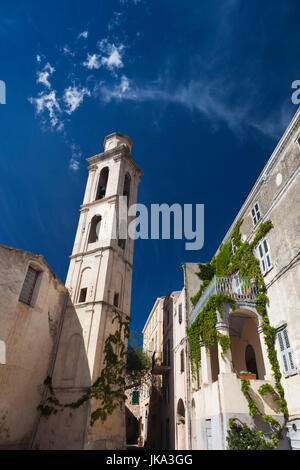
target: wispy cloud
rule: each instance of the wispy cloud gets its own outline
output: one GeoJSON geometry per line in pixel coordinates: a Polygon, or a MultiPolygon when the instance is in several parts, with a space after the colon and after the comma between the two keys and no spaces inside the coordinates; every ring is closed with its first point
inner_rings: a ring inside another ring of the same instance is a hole
{"type": "Polygon", "coordinates": [[[87,88],[83,87],[76,87],[74,84],[73,86],[69,86],[64,92],[63,99],[65,102],[67,107],[66,111],[68,114],[72,114],[79,106],[83,101],[85,95],[90,96],[90,92],[87,88]]]}
{"type": "Polygon", "coordinates": [[[117,69],[124,67],[123,58],[123,52],[125,47],[122,43],[117,47],[114,43],[110,43],[108,39],[103,39],[97,43],[97,44],[101,52],[107,56],[102,56],[101,60],[101,64],[106,67],[112,72],[113,72],[117,69]]]}
{"type": "Polygon", "coordinates": [[[83,38],[83,39],[87,39],[88,35],[88,30],[86,30],[82,32],[78,35],[78,39],[83,38]]]}
{"type": "Polygon", "coordinates": [[[47,125],[46,124],[45,113],[48,117],[50,122],[51,128],[56,128],[56,130],[61,131],[63,127],[63,123],[60,118],[61,114],[61,109],[59,103],[57,99],[55,90],[53,90],[48,93],[46,92],[40,92],[36,98],[30,97],[28,101],[35,106],[36,114],[39,115],[44,115],[42,121],[43,126],[47,125]]]}
{"type": "Polygon", "coordinates": [[[100,54],[90,54],[88,53],[87,59],[81,64],[85,67],[91,70],[94,69],[99,69],[101,66],[100,54]]]}
{"type": "Polygon", "coordinates": [[[119,27],[120,26],[123,14],[120,12],[115,12],[117,11],[113,12],[113,15],[110,21],[109,22],[107,27],[109,31],[111,31],[119,27]]]}
{"type": "MultiPolygon", "coordinates": [[[[44,66],[42,70],[37,72],[37,78],[36,82],[39,83],[43,84],[45,86],[49,89],[51,88],[51,85],[48,79],[54,72],[55,70],[55,68],[51,66],[49,62],[47,62],[45,66],[44,66]]],[[[40,62],[41,60],[40,56],[37,56],[37,62],[40,62]]]]}

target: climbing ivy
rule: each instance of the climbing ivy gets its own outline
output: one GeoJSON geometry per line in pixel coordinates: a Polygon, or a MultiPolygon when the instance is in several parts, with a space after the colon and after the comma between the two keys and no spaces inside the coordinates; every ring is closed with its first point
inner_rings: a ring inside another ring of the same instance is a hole
{"type": "MultiPolygon", "coordinates": [[[[216,344],[218,337],[218,333],[216,329],[217,317],[217,310],[222,314],[223,307],[226,302],[230,303],[231,308],[235,309],[235,300],[228,296],[223,294],[217,294],[210,297],[210,298],[202,310],[198,315],[188,331],[188,335],[190,348],[190,354],[192,373],[194,378],[197,370],[200,366],[201,362],[201,354],[199,341],[201,340],[205,346],[207,348],[216,344]]],[[[230,345],[230,340],[224,340],[223,335],[219,334],[221,338],[223,354],[227,350],[230,345]]]]}
{"type": "Polygon", "coordinates": [[[126,351],[126,343],[129,337],[129,323],[130,319],[127,315],[124,321],[120,312],[114,311],[115,315],[112,321],[112,325],[117,319],[118,325],[115,332],[108,335],[105,341],[104,348],[104,366],[99,376],[92,386],[77,401],[69,403],[61,403],[55,396],[52,384],[52,378],[48,376],[43,383],[48,387],[50,395],[44,404],[39,405],[38,408],[43,416],[48,416],[66,408],[76,409],[89,400],[94,399],[98,401],[100,405],[97,409],[92,412],[90,422],[92,426],[99,418],[102,423],[108,418],[119,405],[121,407],[126,398],[125,391],[126,351]]]}
{"type": "MultiPolygon", "coordinates": [[[[260,225],[251,243],[241,241],[240,228],[244,220],[240,219],[234,228],[229,241],[219,247],[217,254],[210,263],[199,263],[199,270],[197,274],[202,282],[198,292],[190,301],[195,305],[209,284],[214,275],[232,275],[238,272],[241,278],[252,278],[257,285],[258,293],[255,303],[256,309],[262,318],[262,326],[268,356],[272,369],[275,381],[274,400],[280,404],[280,410],[284,416],[284,427],[288,419],[288,411],[283,388],[280,381],[282,376],[275,347],[276,329],[270,325],[267,313],[268,298],[263,276],[261,272],[259,260],[254,255],[254,250],[262,239],[273,227],[272,221],[268,220],[260,225]],[[235,248],[235,253],[232,249],[233,244],[235,248]]],[[[206,346],[212,346],[218,339],[224,353],[230,346],[230,339],[225,335],[218,334],[215,327],[217,321],[216,304],[218,295],[212,297],[198,315],[188,332],[191,355],[190,357],[193,376],[201,362],[199,339],[201,338],[206,346]]],[[[259,412],[249,393],[249,388],[243,378],[241,388],[248,402],[250,416],[255,417],[259,412]]],[[[272,443],[276,446],[281,435],[280,423],[271,417],[263,416],[265,420],[271,424],[273,428],[272,443]]],[[[268,389],[262,388],[262,394],[268,389]]]]}

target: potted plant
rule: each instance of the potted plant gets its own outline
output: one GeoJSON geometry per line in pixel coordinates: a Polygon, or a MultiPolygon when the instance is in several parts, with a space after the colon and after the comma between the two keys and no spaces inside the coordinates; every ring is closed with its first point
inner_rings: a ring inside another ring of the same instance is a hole
{"type": "Polygon", "coordinates": [[[240,371],[240,378],[244,378],[250,380],[256,380],[256,374],[248,371],[240,371]]]}
{"type": "Polygon", "coordinates": [[[143,440],[142,442],[142,437],[140,436],[139,435],[137,443],[139,447],[142,446],[143,440]]]}

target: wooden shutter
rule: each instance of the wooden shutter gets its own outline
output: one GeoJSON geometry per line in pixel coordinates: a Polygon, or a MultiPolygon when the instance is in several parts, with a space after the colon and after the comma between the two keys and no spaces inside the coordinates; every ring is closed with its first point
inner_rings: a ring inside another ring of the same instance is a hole
{"type": "Polygon", "coordinates": [[[277,335],[281,352],[283,360],[284,372],[285,375],[287,376],[295,374],[297,370],[295,363],[293,351],[290,344],[287,328],[282,329],[284,330],[278,332],[277,335]]]}
{"type": "Polygon", "coordinates": [[[32,304],[31,303],[33,293],[36,282],[39,272],[35,270],[29,266],[27,272],[22,289],[19,299],[19,300],[28,305],[32,304]]]}

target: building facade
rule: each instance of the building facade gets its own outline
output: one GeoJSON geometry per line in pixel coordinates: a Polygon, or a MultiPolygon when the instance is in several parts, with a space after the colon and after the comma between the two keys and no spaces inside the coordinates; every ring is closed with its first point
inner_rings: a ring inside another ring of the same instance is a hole
{"type": "Polygon", "coordinates": [[[5,356],[0,364],[0,449],[26,449],[30,448],[39,418],[38,406],[43,398],[45,390],[44,381],[49,373],[53,356],[57,343],[68,296],[67,290],[42,256],[23,250],[0,244],[0,339],[5,346],[5,356]]]}
{"type": "MultiPolygon", "coordinates": [[[[140,394],[141,405],[140,410],[140,434],[145,448],[157,449],[161,449],[161,427],[160,410],[162,394],[162,378],[160,374],[149,374],[141,385],[140,394]]],[[[154,363],[161,364],[163,351],[162,347],[163,329],[163,313],[164,297],[158,297],[148,317],[142,332],[143,334],[143,350],[154,363]]]]}
{"type": "MultiPolygon", "coordinates": [[[[242,242],[252,242],[261,225],[269,219],[274,227],[264,236],[255,249],[255,255],[259,262],[269,300],[267,312],[270,323],[276,330],[276,349],[282,375],[281,382],[284,390],[289,412],[289,438],[280,442],[279,449],[300,448],[300,338],[299,334],[300,292],[299,286],[300,272],[299,258],[300,240],[300,190],[300,111],[299,109],[270,158],[225,237],[222,243],[228,242],[237,223],[243,221],[240,227],[242,242]]],[[[261,412],[283,422],[283,416],[273,401],[261,397],[258,392],[259,387],[264,384],[274,385],[274,379],[263,334],[262,324],[263,320],[256,308],[255,302],[257,295],[253,286],[245,284],[238,274],[234,276],[215,276],[207,287],[195,306],[189,309],[189,327],[194,323],[195,319],[213,295],[223,293],[235,298],[236,304],[234,310],[227,304],[223,312],[218,312],[218,321],[216,327],[218,332],[229,337],[231,342],[230,348],[224,355],[219,343],[208,349],[201,343],[201,367],[198,372],[198,383],[194,377],[192,392],[192,429],[196,429],[196,449],[226,449],[227,445],[228,420],[234,416],[244,422],[251,423],[247,400],[241,392],[241,381],[240,374],[244,371],[253,373],[256,380],[251,380],[251,394],[255,397],[261,412]]],[[[237,248],[232,246],[233,252],[237,248]]]]}

